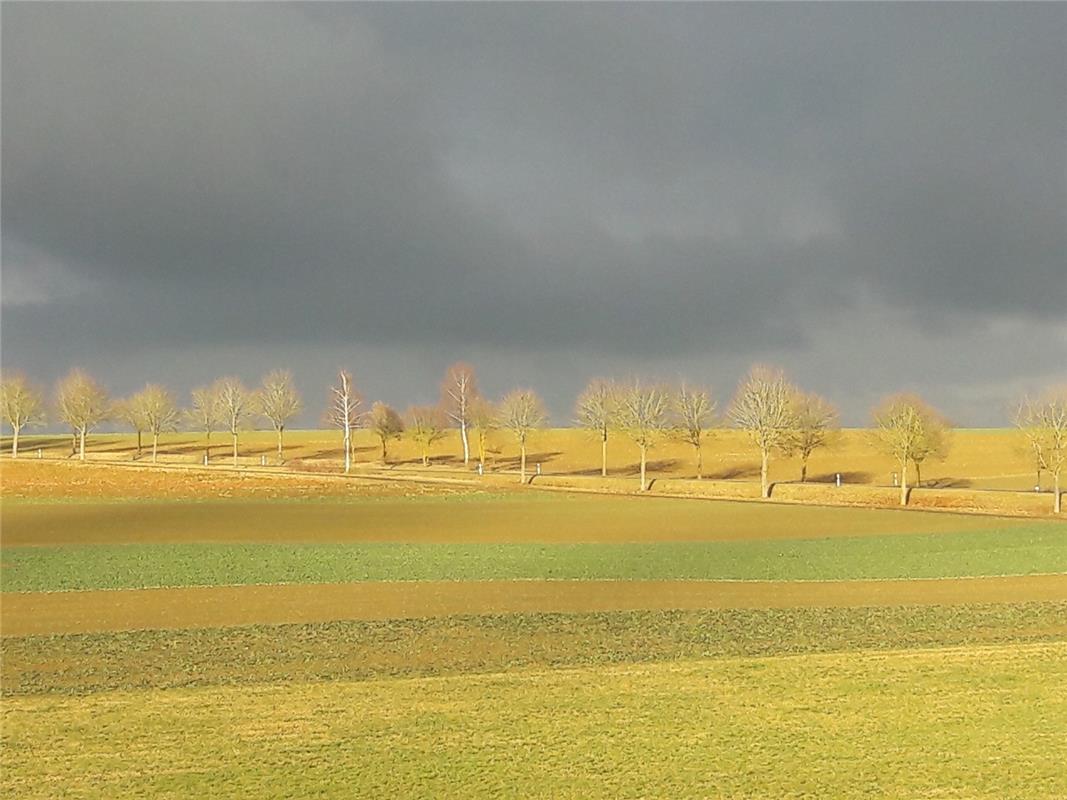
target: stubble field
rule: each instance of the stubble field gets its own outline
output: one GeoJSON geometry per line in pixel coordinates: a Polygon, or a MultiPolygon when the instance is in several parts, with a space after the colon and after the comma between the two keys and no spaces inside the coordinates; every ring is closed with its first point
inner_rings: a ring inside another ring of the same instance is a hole
{"type": "Polygon", "coordinates": [[[1067,528],[1063,522],[944,514],[585,495],[293,477],[122,470],[102,465],[3,463],[2,546],[3,794],[22,797],[223,796],[414,796],[705,797],[826,796],[1059,797],[1067,795],[1067,528]]]}

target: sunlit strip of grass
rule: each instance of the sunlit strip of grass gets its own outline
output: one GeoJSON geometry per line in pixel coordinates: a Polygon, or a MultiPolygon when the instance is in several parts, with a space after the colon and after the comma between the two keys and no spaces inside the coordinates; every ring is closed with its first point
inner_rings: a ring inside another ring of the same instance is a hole
{"type": "Polygon", "coordinates": [[[634,798],[639,797],[957,797],[1031,800],[1067,796],[1067,646],[1061,643],[934,650],[730,659],[410,679],[111,692],[87,697],[6,697],[2,710],[2,744],[6,755],[0,791],[6,797],[470,797],[634,798]]]}
{"type": "Polygon", "coordinates": [[[385,543],[325,544],[196,544],[110,545],[4,548],[3,592],[259,584],[382,581],[526,579],[588,580],[819,580],[929,578],[1067,573],[1067,538],[1055,530],[1037,526],[1010,531],[781,541],[671,542],[647,544],[407,544],[385,543]]]}

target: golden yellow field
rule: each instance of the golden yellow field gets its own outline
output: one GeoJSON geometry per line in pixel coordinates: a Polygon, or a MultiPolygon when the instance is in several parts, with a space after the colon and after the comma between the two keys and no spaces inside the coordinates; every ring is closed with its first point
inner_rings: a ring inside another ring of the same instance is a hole
{"type": "MultiPolygon", "coordinates": [[[[923,465],[923,486],[1032,491],[1037,480],[1033,462],[1018,431],[1010,429],[964,429],[954,432],[947,458],[923,465]]],[[[897,467],[893,460],[880,452],[866,429],[842,430],[831,447],[813,454],[807,472],[812,482],[832,482],[839,471],[845,484],[891,485],[897,467]]],[[[531,436],[528,459],[532,470],[539,462],[545,475],[600,475],[600,441],[594,436],[579,429],[557,428],[536,432],[531,436]]],[[[712,432],[703,447],[704,475],[710,479],[758,481],[758,454],[741,431],[719,430],[712,432]]],[[[336,466],[341,461],[341,436],[335,431],[292,431],[285,433],[285,456],[289,466],[336,466]]],[[[652,477],[694,478],[695,458],[691,445],[666,437],[651,453],[649,467],[652,477]]],[[[187,432],[164,435],[160,443],[160,461],[199,463],[204,457],[205,437],[187,432]]],[[[88,458],[132,461],[137,439],[131,434],[97,434],[89,437],[88,458]]],[[[240,434],[240,463],[255,466],[265,457],[267,465],[276,463],[276,439],[272,431],[250,431],[240,434]]],[[[494,472],[518,469],[518,446],[505,430],[490,433],[487,469],[494,472]]],[[[638,449],[618,433],[609,440],[608,459],[609,476],[635,476],[638,466],[638,449]]],[[[70,437],[57,436],[25,436],[21,442],[22,458],[35,458],[39,449],[45,458],[70,457],[70,437]]],[[[462,449],[457,431],[451,431],[432,446],[432,470],[439,472],[462,468],[462,449]]],[[[404,437],[388,442],[389,468],[396,470],[422,468],[415,445],[404,437]]],[[[356,463],[362,467],[381,467],[380,444],[369,430],[355,433],[356,463]]],[[[800,465],[798,459],[772,459],[770,474],[773,481],[799,481],[800,465]]],[[[211,459],[214,464],[232,462],[229,436],[215,432],[212,438],[211,459]]],[[[147,460],[150,443],[146,436],[143,460],[147,460]]],[[[1043,489],[1051,488],[1046,475],[1043,489]]],[[[0,444],[10,447],[7,437],[0,444]]]]}

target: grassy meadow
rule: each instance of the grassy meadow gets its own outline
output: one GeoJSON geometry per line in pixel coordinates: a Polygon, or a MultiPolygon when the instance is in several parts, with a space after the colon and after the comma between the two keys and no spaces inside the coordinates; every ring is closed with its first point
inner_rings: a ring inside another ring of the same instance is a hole
{"type": "Polygon", "coordinates": [[[420,678],[106,692],[80,697],[22,697],[5,699],[3,741],[9,765],[2,779],[9,796],[52,798],[61,786],[64,797],[307,796],[497,797],[914,797],[1055,798],[1067,794],[1067,742],[1062,735],[1067,706],[1067,646],[1061,643],[692,661],[420,678]]]}
{"type": "Polygon", "coordinates": [[[304,473],[167,472],[30,459],[0,466],[0,653],[2,657],[1,794],[14,797],[356,796],[747,797],[1060,797],[1067,794],[1063,732],[1067,721],[1067,525],[1063,521],[923,512],[563,493],[513,488],[327,479],[304,473]]]}

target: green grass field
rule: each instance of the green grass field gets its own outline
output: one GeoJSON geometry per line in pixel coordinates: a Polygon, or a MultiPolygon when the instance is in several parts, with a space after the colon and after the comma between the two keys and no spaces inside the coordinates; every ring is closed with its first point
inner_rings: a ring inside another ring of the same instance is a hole
{"type": "Polygon", "coordinates": [[[568,544],[416,544],[394,543],[297,544],[140,544],[13,548],[5,550],[4,591],[42,591],[227,585],[344,583],[357,581],[606,580],[772,580],[776,581],[971,577],[989,575],[1023,575],[1067,572],[1067,538],[1058,524],[1030,524],[988,531],[807,540],[568,544]]]}

